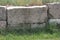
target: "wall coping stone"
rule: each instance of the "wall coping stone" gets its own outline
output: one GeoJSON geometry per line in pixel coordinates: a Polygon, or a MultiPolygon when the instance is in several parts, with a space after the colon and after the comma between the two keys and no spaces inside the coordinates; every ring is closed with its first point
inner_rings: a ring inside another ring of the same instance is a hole
{"type": "Polygon", "coordinates": [[[7,10],[12,9],[23,8],[23,9],[28,8],[39,8],[48,7],[45,5],[41,6],[27,6],[29,7],[21,6],[11,6],[7,7],[7,10]]]}

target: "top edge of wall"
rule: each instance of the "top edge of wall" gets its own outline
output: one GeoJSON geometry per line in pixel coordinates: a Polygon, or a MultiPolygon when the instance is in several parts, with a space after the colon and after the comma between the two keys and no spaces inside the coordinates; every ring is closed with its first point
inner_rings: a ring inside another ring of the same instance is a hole
{"type": "Polygon", "coordinates": [[[7,7],[5,6],[0,6],[1,7],[7,7]]]}
{"type": "Polygon", "coordinates": [[[5,8],[6,9],[8,7],[4,6],[0,6],[0,8],[5,8]]]}
{"type": "Polygon", "coordinates": [[[13,9],[16,8],[14,9],[20,8],[24,8],[22,9],[29,8],[39,8],[48,7],[45,5],[41,6],[26,6],[28,7],[22,6],[11,6],[7,7],[8,11],[9,9],[13,9]]]}

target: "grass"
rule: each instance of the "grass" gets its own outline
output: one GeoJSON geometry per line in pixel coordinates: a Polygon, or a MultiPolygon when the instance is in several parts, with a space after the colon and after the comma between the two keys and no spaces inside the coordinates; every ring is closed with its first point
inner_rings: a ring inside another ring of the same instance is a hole
{"type": "Polygon", "coordinates": [[[23,6],[28,5],[40,5],[51,2],[59,2],[60,0],[21,0],[23,1],[19,0],[0,0],[0,5],[16,5],[14,6],[19,5],[17,6],[21,5],[25,5],[23,6]]]}
{"type": "MultiPolygon", "coordinates": [[[[20,31],[20,30],[16,31],[16,30],[13,31],[13,30],[12,31],[8,31],[4,33],[2,32],[4,34],[0,34],[0,40],[60,40],[60,31],[57,32],[51,29],[55,29],[56,28],[56,24],[51,24],[48,26],[48,29],[50,29],[50,30],[45,31],[45,30],[41,30],[41,29],[32,29],[31,31],[29,30],[28,31],[22,30],[20,31]],[[53,33],[51,33],[53,31],[53,33]],[[51,31],[50,30],[51,30],[51,31]],[[5,34],[6,33],[6,34],[5,34]]],[[[58,30],[58,29],[57,29],[58,30]]]]}
{"type": "Polygon", "coordinates": [[[10,33],[6,35],[0,35],[0,40],[60,40],[60,33],[52,33],[54,34],[46,33],[41,33],[37,34],[39,33],[35,34],[36,33],[32,34],[26,34],[20,35],[22,34],[18,34],[12,33],[14,34],[10,33]]]}
{"type": "MultiPolygon", "coordinates": [[[[41,31],[37,32],[38,31],[34,32],[32,30],[32,33],[25,33],[23,32],[22,34],[18,32],[20,31],[16,32],[15,31],[13,32],[8,32],[5,36],[3,32],[3,34],[0,34],[0,40],[60,40],[60,32],[55,32],[51,34],[52,33],[50,32],[55,31],[57,30],[53,30],[53,27],[53,26],[50,26],[50,30],[52,30],[52,31],[49,31],[48,29],[48,32],[39,32],[41,31]],[[49,32],[51,33],[48,33],[49,32]]],[[[32,3],[33,4],[38,3],[39,5],[40,1],[37,2],[35,1],[32,2],[28,0],[21,0],[23,1],[19,0],[0,0],[0,5],[24,5],[32,3]]],[[[60,0],[43,0],[41,1],[42,4],[42,1],[44,2],[43,3],[54,2],[60,1],[60,0]]],[[[54,27],[55,27],[56,26],[54,26],[54,27]]]]}
{"type": "Polygon", "coordinates": [[[21,0],[23,1],[19,0],[0,0],[0,5],[27,5],[33,3],[34,4],[38,3],[38,4],[43,2],[40,0],[36,1],[38,0],[21,0]]]}
{"type": "Polygon", "coordinates": [[[44,4],[47,3],[58,2],[60,2],[60,0],[42,0],[44,4]]]}

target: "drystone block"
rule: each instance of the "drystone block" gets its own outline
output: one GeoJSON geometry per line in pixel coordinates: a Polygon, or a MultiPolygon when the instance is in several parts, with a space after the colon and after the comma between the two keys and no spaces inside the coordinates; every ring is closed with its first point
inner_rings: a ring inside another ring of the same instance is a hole
{"type": "Polygon", "coordinates": [[[20,7],[22,6],[18,7],[9,7],[7,8],[8,18],[8,26],[10,26],[11,28],[11,26],[15,28],[15,27],[20,26],[17,28],[21,27],[22,24],[21,23],[25,24],[23,25],[23,29],[25,25],[27,29],[27,26],[29,29],[30,25],[30,23],[37,23],[41,22],[41,23],[46,21],[47,15],[47,9],[46,5],[43,6],[37,6],[25,7],[20,7]],[[28,26],[28,25],[29,25],[29,26],[28,26]]]}
{"type": "Polygon", "coordinates": [[[24,16],[25,12],[23,11],[27,11],[23,8],[18,7],[14,8],[16,7],[9,7],[7,8],[8,12],[7,11],[8,15],[8,24],[13,24],[11,25],[22,23],[24,23],[24,16]]]}
{"type": "Polygon", "coordinates": [[[8,25],[8,30],[21,30],[30,29],[31,28],[31,24],[20,23],[20,24],[8,25]]]}
{"type": "Polygon", "coordinates": [[[9,7],[7,8],[8,12],[7,11],[8,15],[8,23],[11,24],[26,23],[34,23],[45,22],[47,17],[47,9],[46,5],[42,6],[38,6],[26,7],[9,7]]]}
{"type": "Polygon", "coordinates": [[[46,22],[47,18],[47,6],[45,5],[41,6],[33,6],[36,8],[30,8],[30,23],[42,23],[46,22]]]}
{"type": "Polygon", "coordinates": [[[41,23],[43,24],[31,24],[31,29],[36,28],[42,28],[43,29],[46,25],[46,23],[41,23]]]}
{"type": "Polygon", "coordinates": [[[51,19],[54,19],[52,18],[56,19],[60,19],[60,3],[56,2],[58,3],[48,3],[47,5],[49,8],[49,13],[48,14],[51,19]]]}
{"type": "Polygon", "coordinates": [[[2,29],[2,30],[6,28],[6,21],[0,21],[0,29],[2,29]]]}
{"type": "Polygon", "coordinates": [[[6,7],[4,6],[0,6],[0,21],[5,21],[6,19],[6,7]]]}

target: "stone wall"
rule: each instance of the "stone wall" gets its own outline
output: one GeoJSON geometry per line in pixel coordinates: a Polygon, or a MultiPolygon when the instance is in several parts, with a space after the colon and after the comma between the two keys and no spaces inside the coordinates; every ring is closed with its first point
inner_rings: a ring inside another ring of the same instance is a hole
{"type": "Polygon", "coordinates": [[[6,23],[6,6],[0,6],[0,29],[4,29],[5,31],[6,23]]]}
{"type": "Polygon", "coordinates": [[[39,6],[31,6],[27,7],[21,6],[10,6],[8,7],[4,6],[0,6],[0,28],[6,28],[6,25],[8,29],[23,29],[27,28],[28,29],[38,27],[43,28],[41,27],[46,25],[46,22],[49,22],[47,21],[48,17],[50,19],[60,19],[60,3],[48,3],[47,5],[39,6]]]}

